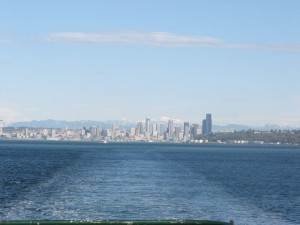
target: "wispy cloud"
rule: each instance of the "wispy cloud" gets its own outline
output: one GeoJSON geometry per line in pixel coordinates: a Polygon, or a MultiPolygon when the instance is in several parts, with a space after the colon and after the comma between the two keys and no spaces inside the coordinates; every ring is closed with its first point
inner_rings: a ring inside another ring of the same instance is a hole
{"type": "Polygon", "coordinates": [[[109,32],[87,33],[74,32],[58,33],[53,33],[44,39],[49,42],[79,43],[90,43],[94,44],[109,43],[114,44],[137,45],[148,45],[160,47],[196,47],[221,46],[226,44],[223,41],[215,38],[200,36],[190,36],[178,35],[170,33],[162,32],[150,32],[128,31],[117,31],[113,32],[109,32]]]}
{"type": "Polygon", "coordinates": [[[52,33],[42,40],[44,41],[54,43],[66,43],[81,44],[85,43],[94,44],[104,44],[106,43],[111,44],[134,45],[145,45],[157,47],[186,48],[212,48],[235,49],[251,49],[266,50],[279,51],[300,52],[300,44],[249,44],[231,43],[221,39],[203,36],[181,35],[165,32],[152,32],[130,31],[114,31],[112,32],[82,33],[83,32],[72,32],[52,33]]]}

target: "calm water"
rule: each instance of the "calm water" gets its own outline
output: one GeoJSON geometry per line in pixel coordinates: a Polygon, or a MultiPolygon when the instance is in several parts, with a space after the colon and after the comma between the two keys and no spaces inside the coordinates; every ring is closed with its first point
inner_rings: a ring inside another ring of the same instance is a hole
{"type": "Polygon", "coordinates": [[[227,221],[232,219],[238,224],[300,224],[300,148],[282,147],[226,146],[150,144],[104,144],[88,143],[0,141],[0,220],[15,219],[176,219],[209,219],[227,221]]]}

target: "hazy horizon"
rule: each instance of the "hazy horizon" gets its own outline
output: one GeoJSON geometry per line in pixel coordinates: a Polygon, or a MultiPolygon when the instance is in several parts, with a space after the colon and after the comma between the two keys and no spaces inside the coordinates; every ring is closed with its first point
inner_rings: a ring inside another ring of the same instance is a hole
{"type": "MultiPolygon", "coordinates": [[[[58,120],[52,119],[38,120],[16,121],[4,121],[4,126],[17,125],[17,127],[24,126],[26,127],[26,123],[30,127],[45,127],[40,124],[50,124],[53,128],[55,123],[58,127],[62,127],[62,124],[73,124],[71,125],[77,124],[77,125],[86,123],[86,124],[90,123],[92,125],[96,126],[96,123],[100,123],[120,125],[120,124],[124,123],[123,126],[133,125],[134,127],[139,122],[145,123],[145,119],[135,120],[129,120],[125,119],[103,120],[58,120]]],[[[242,123],[229,124],[225,124],[215,123],[213,120],[212,126],[218,129],[225,128],[229,128],[234,130],[239,129],[237,130],[250,129],[261,129],[265,130],[278,129],[300,129],[300,127],[288,125],[282,125],[274,123],[259,124],[255,125],[248,124],[242,123]]],[[[185,120],[185,121],[178,119],[166,117],[159,118],[149,118],[151,122],[156,123],[161,123],[167,125],[169,120],[173,120],[177,126],[183,126],[183,122],[189,122],[191,127],[194,124],[199,124],[201,128],[202,120],[193,121],[185,120]]]]}
{"type": "Polygon", "coordinates": [[[295,0],[285,1],[239,1],[153,0],[77,1],[63,0],[45,1],[30,0],[26,1],[0,1],[0,73],[1,77],[0,102],[0,120],[12,122],[50,119],[71,121],[82,120],[93,120],[102,121],[126,118],[131,121],[142,120],[147,117],[153,118],[168,117],[193,122],[201,122],[206,113],[212,113],[214,124],[240,124],[252,126],[262,126],[266,124],[277,124],[283,126],[300,127],[300,28],[300,2],[295,0]]]}

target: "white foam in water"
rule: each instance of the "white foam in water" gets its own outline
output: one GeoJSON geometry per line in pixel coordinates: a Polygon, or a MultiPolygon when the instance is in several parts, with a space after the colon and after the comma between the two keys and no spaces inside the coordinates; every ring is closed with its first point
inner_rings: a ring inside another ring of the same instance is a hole
{"type": "MultiPolygon", "coordinates": [[[[199,195],[193,200],[198,202],[197,207],[191,208],[187,201],[187,204],[177,203],[180,205],[176,210],[190,218],[199,219],[206,219],[228,221],[232,218],[237,225],[267,224],[278,225],[286,224],[287,225],[292,225],[292,223],[282,220],[275,214],[270,213],[266,213],[252,205],[248,205],[224,192],[221,187],[208,181],[203,178],[196,183],[201,190],[202,195],[199,195]]],[[[61,190],[48,198],[44,198],[44,202],[39,194],[39,190],[50,187],[58,183],[61,180],[60,174],[42,185],[38,188],[28,193],[27,200],[16,202],[14,202],[14,206],[9,209],[3,219],[41,219],[41,216],[48,219],[95,219],[99,219],[98,215],[101,217],[100,219],[115,218],[109,214],[110,212],[105,213],[89,210],[88,206],[80,211],[71,207],[83,205],[82,198],[78,199],[74,198],[77,196],[70,196],[72,199],[65,198],[68,192],[61,190]]],[[[177,216],[171,215],[174,211],[174,208],[170,207],[156,215],[161,218],[170,219],[181,219],[177,216]]],[[[159,205],[168,205],[165,198],[162,202],[155,202],[159,205]]],[[[147,219],[147,215],[139,214],[139,219],[147,219]]],[[[91,201],[94,198],[90,195],[85,202],[91,201]]],[[[61,189],[65,188],[64,186],[60,186],[61,189]]],[[[77,187],[80,189],[83,187],[77,187]]]]}
{"type": "MultiPolygon", "coordinates": [[[[293,225],[290,223],[277,217],[277,215],[272,213],[266,213],[260,209],[253,205],[246,204],[239,199],[233,197],[222,190],[222,188],[215,186],[210,186],[212,193],[216,200],[211,201],[210,205],[214,207],[213,211],[209,211],[210,215],[218,215],[217,219],[224,221],[228,221],[228,215],[230,215],[230,219],[233,219],[237,225],[246,225],[259,224],[282,225],[284,224],[289,225],[293,225]]],[[[215,217],[209,219],[216,219],[215,217]]]]}
{"type": "Polygon", "coordinates": [[[32,184],[32,188],[18,198],[12,201],[2,211],[2,220],[45,219],[72,219],[76,220],[87,219],[207,219],[225,221],[234,220],[237,225],[267,224],[272,225],[294,225],[293,223],[282,219],[282,214],[266,212],[245,200],[232,196],[219,184],[207,179],[200,173],[196,173],[185,164],[181,164],[166,158],[158,153],[151,159],[147,156],[137,157],[138,153],[134,152],[128,159],[120,153],[123,158],[118,160],[116,155],[106,155],[107,159],[103,161],[101,157],[91,158],[95,155],[89,156],[83,155],[81,159],[60,170],[56,170],[47,180],[37,184],[32,184]]]}

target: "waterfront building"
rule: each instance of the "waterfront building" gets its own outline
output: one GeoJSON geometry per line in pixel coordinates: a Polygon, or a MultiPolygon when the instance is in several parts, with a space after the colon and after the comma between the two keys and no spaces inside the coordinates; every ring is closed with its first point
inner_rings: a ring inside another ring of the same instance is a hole
{"type": "Polygon", "coordinates": [[[161,124],[160,123],[156,123],[156,127],[157,135],[159,135],[163,133],[163,129],[161,129],[161,124]]]}
{"type": "Polygon", "coordinates": [[[175,127],[174,138],[174,140],[179,141],[177,140],[181,140],[180,139],[179,135],[180,137],[181,127],[175,127]]]}
{"type": "Polygon", "coordinates": [[[98,126],[96,129],[96,135],[97,137],[101,137],[101,135],[102,131],[100,127],[98,126]]]}
{"type": "Polygon", "coordinates": [[[85,138],[86,140],[91,138],[91,133],[87,133],[85,138]]]}
{"type": "Polygon", "coordinates": [[[81,136],[85,136],[86,132],[85,133],[85,128],[82,128],[80,134],[81,136]]]}
{"type": "Polygon", "coordinates": [[[153,132],[154,131],[156,130],[156,124],[151,121],[150,122],[150,127],[149,132],[151,136],[153,132]]]}
{"type": "Polygon", "coordinates": [[[105,128],[103,128],[101,132],[101,136],[106,137],[107,135],[107,129],[105,128]]]}
{"type": "Polygon", "coordinates": [[[179,140],[183,140],[184,138],[184,132],[182,131],[180,131],[179,136],[179,140]]]}
{"type": "MultiPolygon", "coordinates": [[[[53,139],[56,135],[56,131],[57,130],[53,129],[51,131],[51,136],[53,139]]],[[[26,127],[25,134],[26,138],[28,135],[28,130],[26,127]]]]}
{"type": "Polygon", "coordinates": [[[122,130],[118,129],[116,129],[112,131],[112,138],[117,138],[121,136],[122,136],[122,130]]]}
{"type": "Polygon", "coordinates": [[[83,127],[83,131],[82,135],[84,136],[88,134],[86,133],[89,133],[89,130],[85,127],[83,127]]]}
{"type": "Polygon", "coordinates": [[[151,127],[152,127],[151,132],[152,136],[155,136],[155,133],[157,136],[157,123],[153,123],[151,127]]]}
{"type": "Polygon", "coordinates": [[[150,138],[150,133],[148,132],[146,132],[144,133],[145,139],[149,140],[150,138]]]}
{"type": "Polygon", "coordinates": [[[164,124],[160,123],[157,123],[157,134],[160,136],[164,134],[164,124]]]}
{"type": "Polygon", "coordinates": [[[112,124],[112,133],[113,133],[120,127],[118,125],[114,124],[112,124]]]}
{"type": "Polygon", "coordinates": [[[194,140],[197,136],[198,135],[202,132],[200,132],[200,128],[199,124],[193,124],[193,126],[191,128],[191,136],[194,140]]]}
{"type": "Polygon", "coordinates": [[[112,130],[108,129],[106,129],[106,137],[110,137],[108,138],[112,137],[112,130]]]}
{"type": "Polygon", "coordinates": [[[43,131],[42,132],[44,137],[47,137],[48,135],[48,129],[43,129],[43,131]]]}
{"type": "Polygon", "coordinates": [[[130,136],[133,137],[134,137],[136,133],[136,129],[134,128],[130,128],[130,136]]]}
{"type": "Polygon", "coordinates": [[[89,132],[93,138],[97,136],[97,130],[95,126],[91,126],[89,129],[89,132]]]}
{"type": "Polygon", "coordinates": [[[136,136],[140,136],[143,132],[143,123],[142,122],[138,122],[136,130],[136,136]]]}
{"type": "Polygon", "coordinates": [[[184,132],[183,137],[184,141],[188,141],[190,137],[189,136],[189,122],[184,122],[184,132]]]}
{"type": "Polygon", "coordinates": [[[169,140],[168,127],[167,130],[164,134],[164,140],[169,140]]]}
{"type": "Polygon", "coordinates": [[[145,125],[145,131],[149,133],[150,133],[150,118],[146,118],[145,125]]]}
{"type": "Polygon", "coordinates": [[[157,131],[152,131],[152,137],[156,139],[157,139],[158,136],[157,131]]]}
{"type": "Polygon", "coordinates": [[[168,123],[168,140],[172,140],[173,139],[174,127],[174,121],[173,120],[169,120],[168,123]]]}
{"type": "Polygon", "coordinates": [[[196,132],[197,132],[197,135],[200,135],[202,132],[201,128],[199,127],[196,132]]]}

